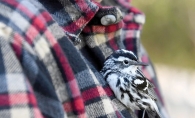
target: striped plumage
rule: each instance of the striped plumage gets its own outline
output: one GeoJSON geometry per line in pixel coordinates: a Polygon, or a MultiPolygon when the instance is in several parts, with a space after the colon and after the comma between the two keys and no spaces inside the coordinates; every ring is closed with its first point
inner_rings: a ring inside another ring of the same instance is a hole
{"type": "Polygon", "coordinates": [[[153,88],[154,88],[153,84],[149,82],[138,67],[139,66],[145,66],[147,65],[143,63],[138,61],[138,59],[131,51],[127,51],[127,50],[122,49],[116,51],[105,60],[104,66],[101,71],[102,74],[117,98],[125,105],[132,110],[141,110],[139,109],[145,110],[150,118],[153,118],[160,117],[160,114],[157,106],[155,102],[156,98],[153,88]]]}

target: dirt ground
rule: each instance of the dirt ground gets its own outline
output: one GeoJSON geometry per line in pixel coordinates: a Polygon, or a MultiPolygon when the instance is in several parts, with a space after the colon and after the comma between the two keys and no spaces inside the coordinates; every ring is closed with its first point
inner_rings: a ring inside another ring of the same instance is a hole
{"type": "Polygon", "coordinates": [[[160,83],[162,93],[165,101],[166,106],[170,116],[170,118],[195,118],[195,71],[172,67],[167,66],[163,65],[155,64],[155,66],[159,80],[159,85],[160,83]]]}

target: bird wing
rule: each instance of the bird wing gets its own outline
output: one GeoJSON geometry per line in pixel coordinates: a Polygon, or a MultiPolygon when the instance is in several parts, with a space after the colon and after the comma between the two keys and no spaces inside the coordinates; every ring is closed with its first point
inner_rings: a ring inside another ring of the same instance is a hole
{"type": "Polygon", "coordinates": [[[154,92],[154,88],[155,88],[153,84],[150,82],[149,81],[148,94],[153,100],[157,100],[157,96],[155,90],[154,92]],[[152,84],[153,86],[154,87],[149,86],[152,84]]]}
{"type": "Polygon", "coordinates": [[[155,86],[143,75],[142,71],[138,69],[137,72],[136,78],[139,79],[141,79],[147,82],[145,83],[144,83],[141,85],[138,86],[142,86],[142,88],[139,90],[141,90],[151,97],[153,100],[156,100],[157,98],[156,94],[154,90],[155,86]],[[143,90],[144,88],[143,87],[147,87],[145,88],[147,89],[143,90]]]}

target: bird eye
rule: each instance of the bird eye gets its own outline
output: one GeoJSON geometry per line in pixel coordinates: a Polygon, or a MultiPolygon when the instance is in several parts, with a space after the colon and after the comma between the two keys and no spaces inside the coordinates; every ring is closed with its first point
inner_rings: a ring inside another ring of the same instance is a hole
{"type": "Polygon", "coordinates": [[[129,61],[128,60],[124,60],[123,62],[125,65],[129,64],[129,61]]]}

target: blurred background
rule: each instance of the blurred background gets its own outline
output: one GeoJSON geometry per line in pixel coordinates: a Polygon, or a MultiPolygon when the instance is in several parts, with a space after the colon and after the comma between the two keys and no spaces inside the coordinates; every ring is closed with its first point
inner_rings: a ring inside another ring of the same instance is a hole
{"type": "Polygon", "coordinates": [[[132,5],[136,7],[142,11],[146,14],[146,22],[143,28],[142,37],[142,42],[148,52],[150,57],[154,64],[158,75],[161,88],[165,101],[167,109],[171,118],[195,118],[195,0],[160,0],[133,0],[132,5]]]}

